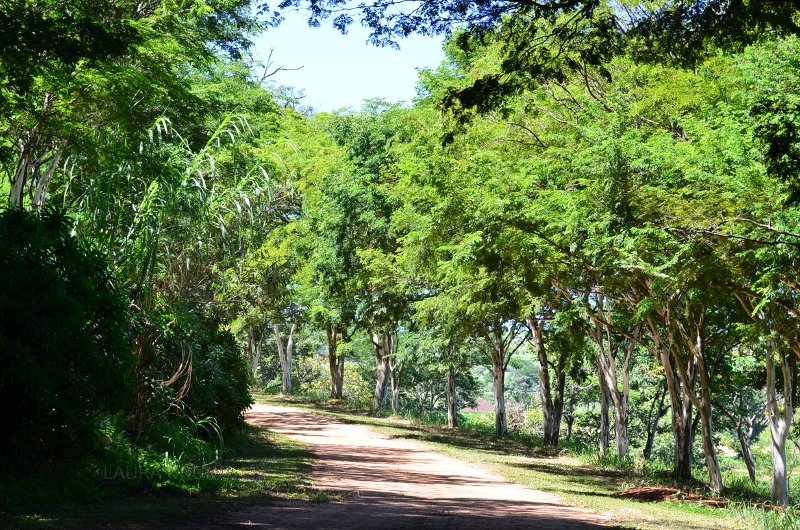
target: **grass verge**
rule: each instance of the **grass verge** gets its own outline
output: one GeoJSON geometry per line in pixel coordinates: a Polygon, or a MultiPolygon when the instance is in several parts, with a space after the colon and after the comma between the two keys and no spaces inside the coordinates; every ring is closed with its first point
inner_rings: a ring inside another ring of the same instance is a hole
{"type": "Polygon", "coordinates": [[[154,486],[141,478],[129,476],[128,469],[83,479],[65,477],[50,477],[49,482],[43,482],[41,477],[33,477],[29,483],[13,484],[17,488],[36,487],[38,498],[46,498],[49,492],[62,501],[42,504],[13,513],[0,513],[0,528],[19,528],[23,529],[124,527],[173,528],[194,524],[213,524],[227,513],[251,506],[273,502],[277,499],[324,500],[326,494],[313,489],[308,479],[311,466],[311,453],[298,442],[247,424],[237,437],[229,441],[228,448],[222,458],[203,472],[205,483],[215,484],[212,492],[192,492],[169,486],[154,486]],[[65,496],[59,493],[64,487],[65,480],[71,490],[83,490],[83,494],[65,496]]]}

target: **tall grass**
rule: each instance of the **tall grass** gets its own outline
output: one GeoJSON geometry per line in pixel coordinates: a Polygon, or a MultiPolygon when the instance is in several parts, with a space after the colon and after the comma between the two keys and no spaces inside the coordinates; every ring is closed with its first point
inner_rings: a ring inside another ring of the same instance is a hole
{"type": "Polygon", "coordinates": [[[732,503],[724,510],[740,519],[750,528],[766,530],[800,530],[800,514],[793,510],[773,510],[767,509],[747,503],[732,503]]]}

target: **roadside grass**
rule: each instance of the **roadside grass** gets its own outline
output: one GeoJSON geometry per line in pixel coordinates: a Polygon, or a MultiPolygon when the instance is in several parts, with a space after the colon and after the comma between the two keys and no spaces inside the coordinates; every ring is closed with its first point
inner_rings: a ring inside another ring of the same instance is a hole
{"type": "Polygon", "coordinates": [[[60,500],[0,514],[0,528],[65,528],[132,527],[177,528],[188,523],[212,523],[225,513],[248,506],[266,504],[278,499],[325,500],[330,496],[312,488],[309,479],[312,455],[301,443],[247,424],[239,435],[228,441],[228,448],[219,460],[204,470],[200,483],[212,486],[210,490],[190,491],[172,486],[156,486],[138,477],[115,476],[114,472],[104,475],[77,479],[51,477],[49,481],[43,483],[40,477],[32,477],[29,482],[11,485],[18,488],[37,487],[37,498],[51,498],[60,500]],[[64,495],[64,489],[71,489],[74,494],[64,495]]]}
{"type": "Polygon", "coordinates": [[[763,510],[740,503],[730,508],[714,508],[697,504],[674,502],[640,502],[616,497],[618,492],[633,486],[670,483],[667,470],[642,473],[634,469],[618,469],[593,465],[555,449],[532,445],[529,440],[517,437],[498,439],[479,427],[450,430],[442,426],[426,424],[399,418],[368,416],[369,411],[355,410],[340,402],[308,402],[302,399],[259,395],[254,395],[256,402],[290,405],[305,408],[332,415],[347,423],[365,425],[390,436],[422,442],[442,454],[488,467],[510,481],[532,488],[557,494],[568,504],[589,509],[609,517],[612,523],[624,528],[692,530],[701,529],[792,528],[793,516],[765,514],[763,510]]]}

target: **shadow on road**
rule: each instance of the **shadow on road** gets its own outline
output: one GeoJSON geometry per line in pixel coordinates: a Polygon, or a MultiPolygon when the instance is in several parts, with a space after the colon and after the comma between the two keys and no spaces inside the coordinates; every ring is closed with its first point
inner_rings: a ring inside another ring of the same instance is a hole
{"type": "Polygon", "coordinates": [[[557,497],[505,482],[484,469],[439,455],[416,443],[383,435],[360,426],[308,411],[268,405],[260,405],[248,414],[248,422],[302,440],[316,456],[313,478],[317,488],[350,493],[345,500],[323,503],[287,501],[264,507],[255,506],[230,515],[225,525],[270,528],[333,529],[455,528],[462,529],[526,528],[549,530],[607,528],[599,515],[560,504],[557,497]]]}

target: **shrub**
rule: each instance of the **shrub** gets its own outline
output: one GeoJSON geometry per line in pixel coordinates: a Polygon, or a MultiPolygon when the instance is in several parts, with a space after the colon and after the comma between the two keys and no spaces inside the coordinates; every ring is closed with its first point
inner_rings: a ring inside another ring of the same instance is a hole
{"type": "MultiPolygon", "coordinates": [[[[223,432],[230,431],[242,425],[244,420],[243,412],[253,402],[248,390],[249,372],[248,365],[233,335],[228,331],[220,328],[219,324],[210,318],[200,319],[203,332],[195,343],[191,386],[187,398],[187,404],[196,418],[201,421],[212,417],[223,432]]],[[[201,428],[206,423],[200,423],[201,428]]]]}
{"type": "Polygon", "coordinates": [[[126,332],[126,306],[114,286],[104,257],[70,235],[70,219],[60,211],[48,210],[38,215],[11,208],[0,213],[0,321],[0,420],[3,427],[0,437],[0,451],[23,465],[53,462],[89,452],[98,445],[98,423],[102,416],[122,409],[131,389],[128,376],[132,363],[126,332]]]}
{"type": "Polygon", "coordinates": [[[245,358],[233,335],[222,327],[217,319],[207,313],[204,307],[173,303],[158,298],[153,310],[137,314],[136,323],[139,348],[137,371],[137,401],[128,430],[144,443],[157,443],[158,432],[152,426],[164,420],[191,427],[206,439],[217,438],[224,432],[240,426],[243,421],[243,412],[251,403],[248,387],[249,369],[245,358]]]}

